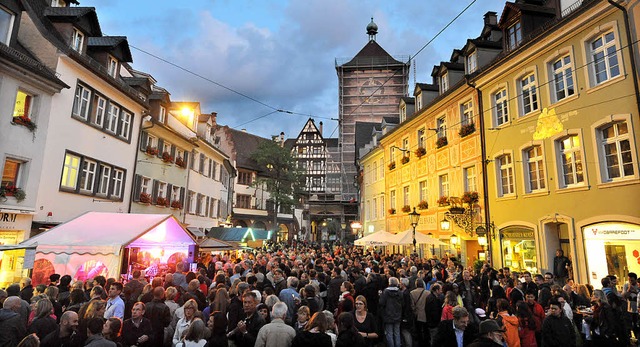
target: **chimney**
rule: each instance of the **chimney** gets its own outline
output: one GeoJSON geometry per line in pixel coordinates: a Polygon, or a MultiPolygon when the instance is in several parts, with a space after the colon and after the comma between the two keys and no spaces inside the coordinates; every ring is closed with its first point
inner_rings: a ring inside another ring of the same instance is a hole
{"type": "Polygon", "coordinates": [[[246,128],[242,128],[241,131],[245,133],[247,133],[247,132],[246,128]]]}
{"type": "Polygon", "coordinates": [[[321,120],[319,123],[319,131],[321,136],[323,136],[323,123],[321,120]]]}
{"type": "Polygon", "coordinates": [[[217,113],[215,112],[211,112],[211,116],[212,126],[215,128],[217,125],[217,113]]]}
{"type": "Polygon", "coordinates": [[[283,132],[281,132],[280,135],[280,146],[283,147],[284,145],[285,138],[283,137],[285,137],[285,133],[283,132]]]}
{"type": "Polygon", "coordinates": [[[484,24],[487,25],[497,25],[497,13],[492,11],[488,11],[484,16],[484,24]]]}

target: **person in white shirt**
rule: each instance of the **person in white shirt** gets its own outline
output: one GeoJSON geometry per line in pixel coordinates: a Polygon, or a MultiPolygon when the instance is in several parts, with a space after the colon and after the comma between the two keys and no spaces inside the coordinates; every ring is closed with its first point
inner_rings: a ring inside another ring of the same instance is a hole
{"type": "Polygon", "coordinates": [[[113,282],[109,288],[108,295],[109,298],[107,302],[106,309],[104,316],[105,319],[116,317],[122,320],[124,319],[124,314],[125,306],[124,302],[120,296],[123,289],[122,283],[118,282],[113,282]]]}

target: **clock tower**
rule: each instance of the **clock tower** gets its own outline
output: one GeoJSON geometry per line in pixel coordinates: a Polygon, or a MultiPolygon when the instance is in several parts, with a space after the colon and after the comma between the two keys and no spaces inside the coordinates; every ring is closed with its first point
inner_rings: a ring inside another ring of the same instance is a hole
{"type": "MultiPolygon", "coordinates": [[[[393,57],[384,50],[376,41],[378,26],[374,23],[372,18],[366,29],[368,37],[368,43],[352,58],[340,60],[336,58],[336,68],[339,84],[339,143],[341,150],[342,198],[344,209],[344,218],[343,223],[358,219],[358,196],[356,159],[358,150],[356,141],[358,129],[358,123],[371,123],[380,124],[384,118],[399,119],[399,106],[401,98],[408,95],[408,87],[410,68],[410,57],[393,57]]],[[[366,131],[372,131],[370,125],[366,131]]]]}

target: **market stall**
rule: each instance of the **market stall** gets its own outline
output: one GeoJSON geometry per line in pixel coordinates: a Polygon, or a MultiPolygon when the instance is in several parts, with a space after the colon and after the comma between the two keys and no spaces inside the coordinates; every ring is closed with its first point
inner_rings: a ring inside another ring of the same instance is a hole
{"type": "MultiPolygon", "coordinates": [[[[172,214],[134,214],[89,212],[25,241],[20,245],[36,247],[35,263],[40,268],[63,275],[68,274],[76,280],[85,280],[100,275],[117,278],[136,269],[145,270],[149,276],[174,267],[177,262],[189,261],[188,257],[193,255],[196,243],[194,239],[172,214]]],[[[47,274],[41,274],[41,278],[48,278],[47,274]]]]}
{"type": "Polygon", "coordinates": [[[373,233],[365,236],[354,241],[354,245],[359,246],[384,246],[389,245],[391,240],[395,235],[382,230],[373,233]]]}

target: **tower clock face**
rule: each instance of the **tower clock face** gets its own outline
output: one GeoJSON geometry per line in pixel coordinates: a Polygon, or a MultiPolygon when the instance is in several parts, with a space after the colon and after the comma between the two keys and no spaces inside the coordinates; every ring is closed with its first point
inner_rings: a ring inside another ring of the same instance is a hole
{"type": "Polygon", "coordinates": [[[373,78],[369,78],[360,84],[359,90],[359,94],[361,99],[364,103],[374,104],[382,102],[382,96],[384,93],[384,87],[382,82],[373,78]]]}

